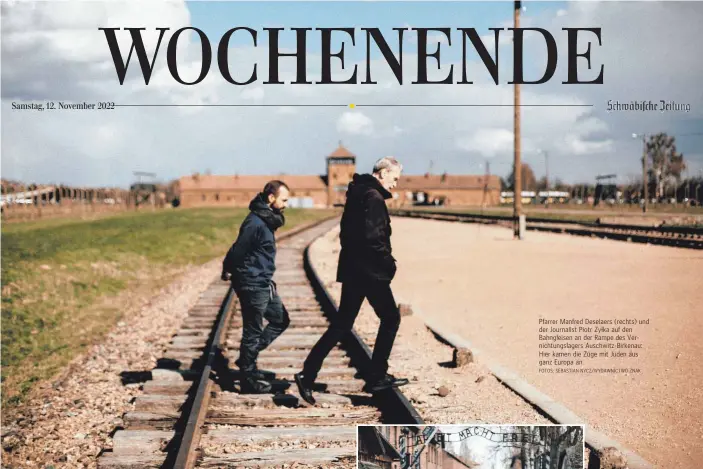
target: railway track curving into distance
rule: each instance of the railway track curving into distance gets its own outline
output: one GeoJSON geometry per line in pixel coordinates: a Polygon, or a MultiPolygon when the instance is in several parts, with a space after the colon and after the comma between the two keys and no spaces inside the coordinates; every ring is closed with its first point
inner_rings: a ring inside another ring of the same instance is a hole
{"type": "Polygon", "coordinates": [[[238,371],[233,362],[237,359],[242,323],[236,295],[226,281],[214,280],[191,309],[180,330],[173,338],[164,356],[143,386],[143,394],[136,398],[134,411],[124,415],[125,426],[114,433],[112,451],[103,451],[98,460],[99,468],[188,468],[294,466],[356,467],[356,424],[390,423],[399,424],[420,424],[422,418],[398,389],[388,390],[373,396],[361,391],[364,382],[360,377],[370,362],[370,348],[375,337],[362,338],[353,331],[328,357],[318,379],[317,405],[311,408],[299,397],[292,375],[300,370],[304,359],[337,310],[307,257],[307,247],[339,221],[328,219],[290,231],[278,237],[277,270],[275,276],[279,293],[291,317],[290,327],[258,358],[260,368],[274,373],[273,393],[261,395],[238,394],[238,371]]]}

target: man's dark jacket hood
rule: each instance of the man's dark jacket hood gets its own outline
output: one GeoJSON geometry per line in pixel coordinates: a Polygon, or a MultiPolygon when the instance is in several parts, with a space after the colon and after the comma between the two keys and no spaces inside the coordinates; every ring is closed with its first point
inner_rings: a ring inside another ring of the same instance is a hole
{"type": "Polygon", "coordinates": [[[249,210],[263,220],[270,229],[275,232],[279,228],[284,225],[285,221],[283,213],[279,210],[270,207],[263,195],[263,193],[259,193],[249,204],[249,210]]]}
{"type": "Polygon", "coordinates": [[[392,194],[381,185],[377,178],[370,174],[358,174],[354,173],[352,180],[349,184],[348,187],[347,197],[349,197],[349,192],[352,191],[356,192],[360,190],[365,191],[369,188],[376,189],[384,199],[388,199],[392,197],[392,194]]]}
{"type": "Polygon", "coordinates": [[[390,241],[391,233],[390,218],[385,201],[393,195],[371,174],[355,174],[348,186],[344,211],[340,225],[341,229],[340,234],[341,249],[338,266],[337,281],[341,282],[358,280],[391,281],[395,274],[396,268],[390,241]]]}
{"type": "Polygon", "coordinates": [[[228,252],[223,262],[223,270],[232,274],[232,281],[236,288],[268,288],[271,283],[275,270],[276,245],[274,232],[285,224],[285,219],[281,211],[273,209],[269,206],[261,192],[249,203],[250,212],[242,223],[237,239],[228,252]]]}

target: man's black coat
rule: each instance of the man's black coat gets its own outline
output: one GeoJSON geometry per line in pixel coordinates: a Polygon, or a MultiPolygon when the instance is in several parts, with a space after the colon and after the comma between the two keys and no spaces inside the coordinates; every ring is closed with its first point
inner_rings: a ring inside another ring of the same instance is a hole
{"type": "Polygon", "coordinates": [[[259,193],[251,202],[249,206],[250,212],[244,220],[240,228],[238,237],[227,253],[223,261],[223,271],[232,274],[232,281],[236,287],[268,288],[271,283],[275,270],[276,246],[275,231],[285,224],[285,218],[281,212],[270,207],[262,193],[259,193]]]}
{"type": "Polygon", "coordinates": [[[391,282],[397,269],[392,254],[390,238],[391,234],[390,218],[385,200],[391,197],[391,193],[384,188],[376,178],[368,174],[355,174],[348,187],[343,215],[341,221],[341,230],[340,234],[341,248],[338,266],[337,281],[342,282],[353,280],[370,280],[391,282]]]}

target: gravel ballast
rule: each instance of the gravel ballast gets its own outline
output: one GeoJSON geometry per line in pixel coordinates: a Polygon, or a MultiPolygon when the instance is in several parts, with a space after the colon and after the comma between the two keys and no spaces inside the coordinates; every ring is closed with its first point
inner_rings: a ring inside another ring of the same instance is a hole
{"type": "Polygon", "coordinates": [[[136,303],[119,296],[115,301],[123,301],[128,305],[123,318],[104,340],[74,360],[60,376],[40,386],[26,404],[3,417],[5,424],[2,430],[3,468],[35,467],[96,468],[99,451],[112,447],[110,433],[124,424],[122,417],[125,412],[134,410],[133,400],[141,394],[138,372],[147,372],[154,368],[171,338],[201,294],[219,275],[221,260],[217,259],[200,266],[188,266],[177,279],[150,298],[136,303]],[[135,376],[136,382],[122,385],[123,372],[127,376],[135,376]]]}
{"type": "MultiPolygon", "coordinates": [[[[460,368],[452,368],[454,349],[438,341],[420,318],[410,315],[403,316],[390,361],[390,373],[410,379],[410,384],[400,388],[427,423],[448,424],[480,423],[493,424],[514,424],[518,423],[545,424],[551,423],[531,406],[497,381],[481,363],[470,363],[460,368]]],[[[341,295],[341,284],[335,281],[339,250],[338,227],[317,240],[310,249],[311,260],[319,276],[334,299],[338,302],[341,295]]],[[[379,321],[369,304],[365,301],[354,327],[362,337],[373,338],[378,329],[379,321]]]]}

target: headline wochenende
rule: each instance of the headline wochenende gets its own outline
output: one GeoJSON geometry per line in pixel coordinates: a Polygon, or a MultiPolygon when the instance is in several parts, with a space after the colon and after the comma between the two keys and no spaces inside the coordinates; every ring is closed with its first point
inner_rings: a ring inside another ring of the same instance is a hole
{"type": "MultiPolygon", "coordinates": [[[[371,74],[371,57],[372,43],[378,48],[399,84],[403,85],[403,32],[410,31],[417,36],[417,74],[412,84],[473,84],[467,73],[467,56],[472,48],[477,53],[496,85],[499,84],[498,54],[500,32],[506,30],[513,31],[513,78],[508,84],[543,84],[553,78],[557,65],[557,42],[550,32],[541,28],[489,28],[494,37],[492,56],[474,28],[456,28],[461,39],[462,56],[461,79],[455,82],[454,64],[444,79],[430,80],[428,76],[428,63],[431,58],[439,69],[443,43],[435,40],[428,41],[428,31],[446,36],[448,47],[452,47],[452,28],[393,28],[397,33],[397,55],[393,50],[379,28],[359,28],[366,50],[364,81],[359,81],[358,63],[353,68],[344,66],[345,45],[349,42],[355,48],[359,39],[356,28],[289,28],[295,32],[296,45],[295,52],[282,52],[279,45],[280,33],[285,28],[264,28],[269,55],[269,65],[266,84],[284,84],[279,75],[280,60],[284,58],[296,59],[296,80],[290,84],[376,84],[371,74]],[[546,46],[547,62],[543,76],[539,80],[525,81],[523,67],[524,37],[527,30],[541,35],[546,46]],[[307,47],[313,34],[320,47],[321,68],[318,82],[309,80],[307,66],[307,47]],[[340,59],[342,71],[351,71],[348,79],[332,80],[332,58],[340,59]],[[436,46],[436,50],[428,51],[428,45],[436,46]]],[[[174,80],[184,85],[196,85],[207,77],[213,61],[213,47],[207,35],[196,27],[185,27],[174,31],[166,46],[167,66],[174,80]],[[177,49],[179,39],[185,31],[194,31],[199,37],[201,48],[201,66],[199,75],[193,80],[187,82],[178,70],[177,49]]],[[[147,28],[98,28],[104,32],[120,84],[124,83],[127,70],[134,51],[147,86],[164,36],[170,28],[155,28],[153,34],[158,33],[158,43],[151,58],[145,50],[142,33],[147,28]],[[129,51],[120,50],[116,34],[120,29],[129,32],[132,42],[129,51]]],[[[601,28],[562,28],[566,33],[567,59],[567,80],[562,84],[603,84],[604,65],[600,65],[600,72],[594,80],[580,79],[577,65],[584,64],[591,70],[591,44],[596,40],[601,47],[601,28]],[[581,52],[577,47],[579,37],[590,35],[587,45],[581,52]]],[[[246,27],[236,27],[229,30],[220,38],[215,52],[218,68],[223,78],[233,85],[247,85],[259,81],[258,63],[230,63],[229,42],[234,35],[247,35],[256,48],[262,41],[257,30],[246,27]]]]}

